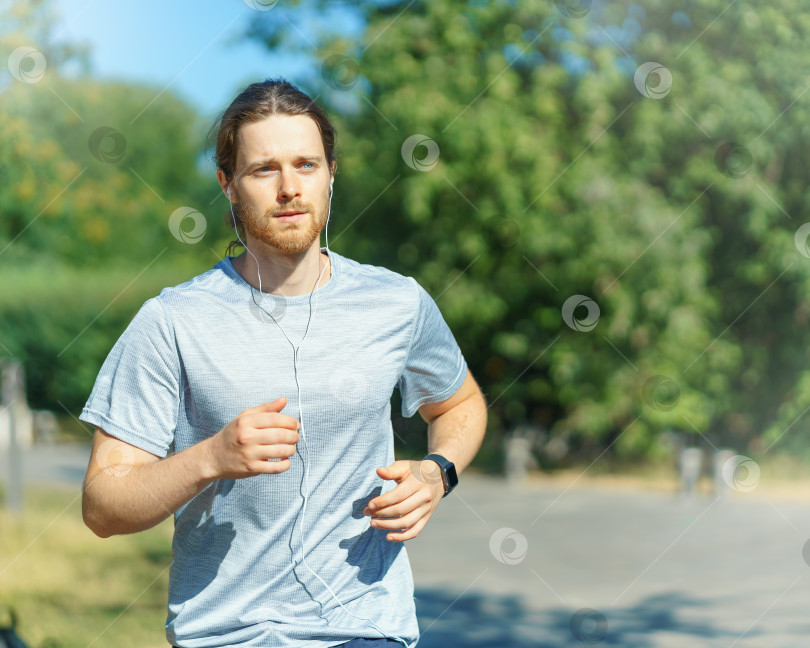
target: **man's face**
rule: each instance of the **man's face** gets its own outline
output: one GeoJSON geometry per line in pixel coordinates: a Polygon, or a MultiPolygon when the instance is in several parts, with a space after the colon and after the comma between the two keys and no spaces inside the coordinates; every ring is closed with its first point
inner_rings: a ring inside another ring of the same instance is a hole
{"type": "Polygon", "coordinates": [[[306,115],[272,115],[260,121],[244,125],[238,130],[238,151],[236,164],[235,195],[247,234],[254,239],[265,242],[285,255],[299,255],[311,247],[326,224],[329,200],[330,174],[319,129],[314,119],[306,115]],[[303,212],[287,221],[278,215],[290,211],[303,212]]]}

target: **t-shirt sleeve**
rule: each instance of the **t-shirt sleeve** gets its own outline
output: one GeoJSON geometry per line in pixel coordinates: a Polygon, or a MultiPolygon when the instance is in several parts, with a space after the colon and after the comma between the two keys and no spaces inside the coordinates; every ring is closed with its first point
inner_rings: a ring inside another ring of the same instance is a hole
{"type": "Polygon", "coordinates": [[[402,398],[402,415],[408,419],[415,414],[420,406],[426,403],[440,402],[452,396],[462,385],[467,373],[467,365],[460,348],[434,300],[413,278],[409,277],[418,291],[418,300],[410,347],[403,372],[397,384],[402,398]]]}
{"type": "Polygon", "coordinates": [[[151,298],[145,302],[111,350],[101,368],[89,398],[79,418],[83,421],[100,428],[110,435],[153,454],[165,457],[173,441],[177,422],[180,394],[180,367],[173,331],[165,311],[158,298],[151,298]]]}

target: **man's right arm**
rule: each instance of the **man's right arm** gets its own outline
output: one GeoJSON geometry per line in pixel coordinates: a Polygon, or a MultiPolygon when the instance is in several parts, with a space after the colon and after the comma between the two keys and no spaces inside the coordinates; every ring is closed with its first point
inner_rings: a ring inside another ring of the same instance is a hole
{"type": "Polygon", "coordinates": [[[261,474],[277,474],[290,468],[290,457],[296,452],[295,445],[299,439],[297,420],[279,412],[287,402],[282,398],[245,410],[216,434],[180,452],[162,458],[115,438],[97,426],[83,488],[82,511],[85,524],[99,537],[138,532],[153,527],[168,517],[217,479],[226,478],[238,479],[261,474]],[[266,461],[277,457],[280,461],[266,461]]]}

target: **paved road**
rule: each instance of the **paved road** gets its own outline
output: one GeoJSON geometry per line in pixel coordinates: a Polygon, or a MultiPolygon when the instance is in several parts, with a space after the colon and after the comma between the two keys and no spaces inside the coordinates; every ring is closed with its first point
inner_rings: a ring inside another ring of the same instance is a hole
{"type": "MultiPolygon", "coordinates": [[[[703,496],[688,500],[661,493],[574,489],[538,485],[512,489],[502,480],[464,473],[461,486],[441,503],[436,515],[419,537],[405,544],[413,566],[421,633],[420,648],[524,647],[561,648],[589,645],[635,648],[760,648],[794,648],[810,645],[810,569],[802,553],[810,534],[810,505],[768,499],[754,491],[721,500],[703,496]]],[[[90,455],[86,446],[46,446],[26,455],[23,466],[27,481],[80,485],[90,455]]],[[[6,457],[0,455],[0,478],[6,475],[6,457]]]]}
{"type": "Polygon", "coordinates": [[[794,648],[810,645],[810,569],[802,554],[810,533],[810,506],[766,499],[753,492],[723,500],[705,496],[687,500],[665,494],[529,487],[515,491],[496,478],[465,479],[462,486],[441,503],[439,517],[407,546],[414,570],[421,632],[420,648],[497,646],[502,647],[566,648],[585,644],[639,648],[754,648],[794,648]]]}
{"type": "MultiPolygon", "coordinates": [[[[41,484],[70,486],[82,484],[89,460],[90,452],[90,445],[79,443],[56,443],[50,444],[34,445],[31,449],[22,452],[23,480],[25,484],[41,484]]],[[[8,456],[5,451],[0,451],[0,480],[6,483],[9,471],[8,456]]]]}

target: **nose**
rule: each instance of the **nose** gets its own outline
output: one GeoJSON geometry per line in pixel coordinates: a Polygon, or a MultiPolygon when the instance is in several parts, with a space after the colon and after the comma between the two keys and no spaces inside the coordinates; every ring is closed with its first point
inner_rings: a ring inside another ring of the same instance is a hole
{"type": "Polygon", "coordinates": [[[279,200],[283,202],[287,202],[296,197],[300,197],[300,188],[296,177],[294,171],[288,171],[286,172],[282,172],[280,176],[279,200]]]}

